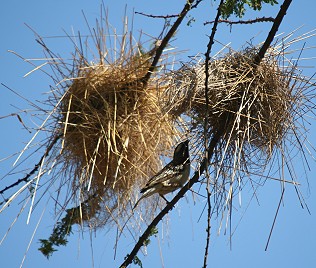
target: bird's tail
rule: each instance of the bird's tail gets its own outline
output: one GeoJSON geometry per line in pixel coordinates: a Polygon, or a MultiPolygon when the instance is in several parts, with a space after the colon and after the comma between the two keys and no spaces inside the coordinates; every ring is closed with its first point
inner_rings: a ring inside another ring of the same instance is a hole
{"type": "Polygon", "coordinates": [[[133,212],[134,210],[142,199],[143,199],[144,196],[140,197],[133,207],[132,210],[133,212]]]}
{"type": "Polygon", "coordinates": [[[133,208],[132,207],[132,211],[134,210],[142,199],[148,197],[152,195],[156,192],[155,189],[150,187],[151,188],[143,188],[141,191],[141,193],[143,193],[142,195],[135,204],[133,208]]]}

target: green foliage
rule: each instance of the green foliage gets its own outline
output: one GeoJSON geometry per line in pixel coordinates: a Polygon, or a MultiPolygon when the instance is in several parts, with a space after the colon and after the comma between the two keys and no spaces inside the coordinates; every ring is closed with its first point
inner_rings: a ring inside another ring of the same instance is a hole
{"type": "MultiPolygon", "coordinates": [[[[149,234],[147,239],[145,240],[143,244],[144,246],[148,246],[150,244],[150,240],[149,238],[154,235],[155,237],[158,233],[158,231],[157,227],[153,227],[150,231],[150,234],[149,234]]],[[[137,257],[137,255],[133,258],[133,262],[136,266],[137,264],[140,268],[144,268],[143,267],[141,260],[137,257]]],[[[127,254],[124,259],[126,260],[128,258],[129,254],[127,254]]],[[[126,268],[124,267],[119,267],[122,268],[126,268]]]]}
{"type": "Polygon", "coordinates": [[[149,245],[151,241],[150,242],[150,237],[154,235],[156,238],[156,236],[158,233],[158,229],[155,227],[153,227],[150,232],[149,236],[148,237],[144,242],[144,244],[143,242],[144,246],[148,246],[149,245]]]}
{"type": "Polygon", "coordinates": [[[53,246],[53,242],[49,240],[45,239],[40,239],[41,247],[37,250],[41,251],[44,256],[48,258],[47,259],[52,256],[53,252],[57,251],[53,246]]]}
{"type": "Polygon", "coordinates": [[[186,18],[188,19],[187,26],[193,27],[192,26],[192,24],[196,21],[195,18],[190,15],[186,18]]]}
{"type": "Polygon", "coordinates": [[[244,16],[246,10],[245,5],[248,5],[251,9],[260,11],[264,3],[273,5],[279,3],[275,0],[225,0],[223,4],[221,9],[222,15],[223,18],[226,19],[232,15],[234,14],[235,16],[239,17],[239,18],[244,16]]]}
{"type": "Polygon", "coordinates": [[[134,264],[139,266],[140,268],[144,268],[143,267],[141,260],[136,256],[138,255],[136,255],[133,260],[133,262],[134,264]]]}
{"type": "MultiPolygon", "coordinates": [[[[141,268],[143,268],[142,262],[141,261],[137,256],[137,254],[133,259],[133,264],[137,265],[141,268]]],[[[129,256],[129,254],[127,254],[124,259],[126,260],[129,256]]],[[[120,266],[120,268],[126,268],[126,266],[120,266]]]]}
{"type": "Polygon", "coordinates": [[[72,233],[72,225],[76,223],[77,223],[78,217],[77,213],[78,214],[77,208],[73,208],[75,209],[68,209],[66,215],[62,220],[57,222],[56,226],[54,228],[52,233],[48,239],[40,239],[41,246],[38,250],[42,252],[43,255],[47,258],[51,257],[54,252],[58,250],[54,247],[62,246],[66,246],[68,242],[67,237],[68,236],[72,233]]]}

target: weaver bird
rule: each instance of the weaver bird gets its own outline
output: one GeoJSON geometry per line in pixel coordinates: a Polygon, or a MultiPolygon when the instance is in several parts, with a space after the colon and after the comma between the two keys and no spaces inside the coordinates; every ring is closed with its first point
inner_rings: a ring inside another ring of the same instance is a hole
{"type": "Polygon", "coordinates": [[[164,196],[165,195],[176,190],[180,188],[188,181],[190,172],[190,166],[189,147],[188,149],[189,141],[187,140],[177,145],[175,149],[172,161],[170,162],[161,170],[148,181],[144,188],[142,188],[140,192],[143,194],[140,199],[135,203],[133,210],[142,199],[150,196],[157,193],[168,203],[168,202],[164,196]]]}

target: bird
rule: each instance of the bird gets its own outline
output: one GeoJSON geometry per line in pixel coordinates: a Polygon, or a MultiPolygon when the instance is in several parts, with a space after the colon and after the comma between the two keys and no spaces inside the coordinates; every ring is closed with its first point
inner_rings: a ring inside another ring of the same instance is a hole
{"type": "Polygon", "coordinates": [[[139,192],[143,194],[134,206],[133,211],[138,204],[142,199],[150,196],[157,193],[169,204],[168,200],[163,196],[180,188],[188,181],[190,172],[189,140],[185,140],[177,145],[174,151],[173,158],[171,162],[170,162],[147,182],[147,184],[139,192]]]}

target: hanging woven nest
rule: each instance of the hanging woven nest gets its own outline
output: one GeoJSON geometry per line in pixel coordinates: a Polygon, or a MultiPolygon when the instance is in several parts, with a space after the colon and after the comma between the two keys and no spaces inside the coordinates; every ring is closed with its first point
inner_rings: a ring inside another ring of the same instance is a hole
{"type": "Polygon", "coordinates": [[[159,91],[164,90],[157,87],[153,77],[145,86],[141,80],[146,74],[151,63],[149,54],[139,52],[126,58],[122,57],[124,62],[120,61],[109,64],[90,65],[78,68],[78,75],[66,90],[60,102],[60,115],[57,126],[63,134],[63,143],[60,158],[63,164],[63,169],[71,179],[73,195],[79,193],[83,200],[89,199],[89,215],[82,215],[82,220],[90,220],[95,217],[97,222],[102,225],[113,217],[118,217],[126,212],[126,206],[131,204],[130,200],[135,200],[134,193],[141,186],[161,167],[160,155],[169,150],[175,136],[176,131],[168,115],[162,113],[158,99],[159,91]]]}
{"type": "Polygon", "coordinates": [[[219,129],[223,129],[221,138],[226,142],[242,139],[247,145],[252,146],[270,155],[274,147],[282,141],[284,135],[293,122],[293,110],[297,106],[298,92],[294,91],[295,87],[291,69],[285,70],[280,67],[277,59],[273,53],[268,55],[259,65],[254,65],[254,59],[258,50],[254,48],[248,48],[240,52],[231,52],[209,63],[208,88],[207,94],[208,106],[206,106],[205,95],[205,64],[201,63],[184,65],[180,70],[173,72],[174,83],[175,87],[170,87],[166,95],[167,103],[165,109],[175,116],[186,113],[191,119],[191,129],[199,131],[202,138],[205,133],[205,116],[207,120],[207,131],[209,137],[219,129]],[[173,98],[170,96],[178,96],[173,98]]]}

